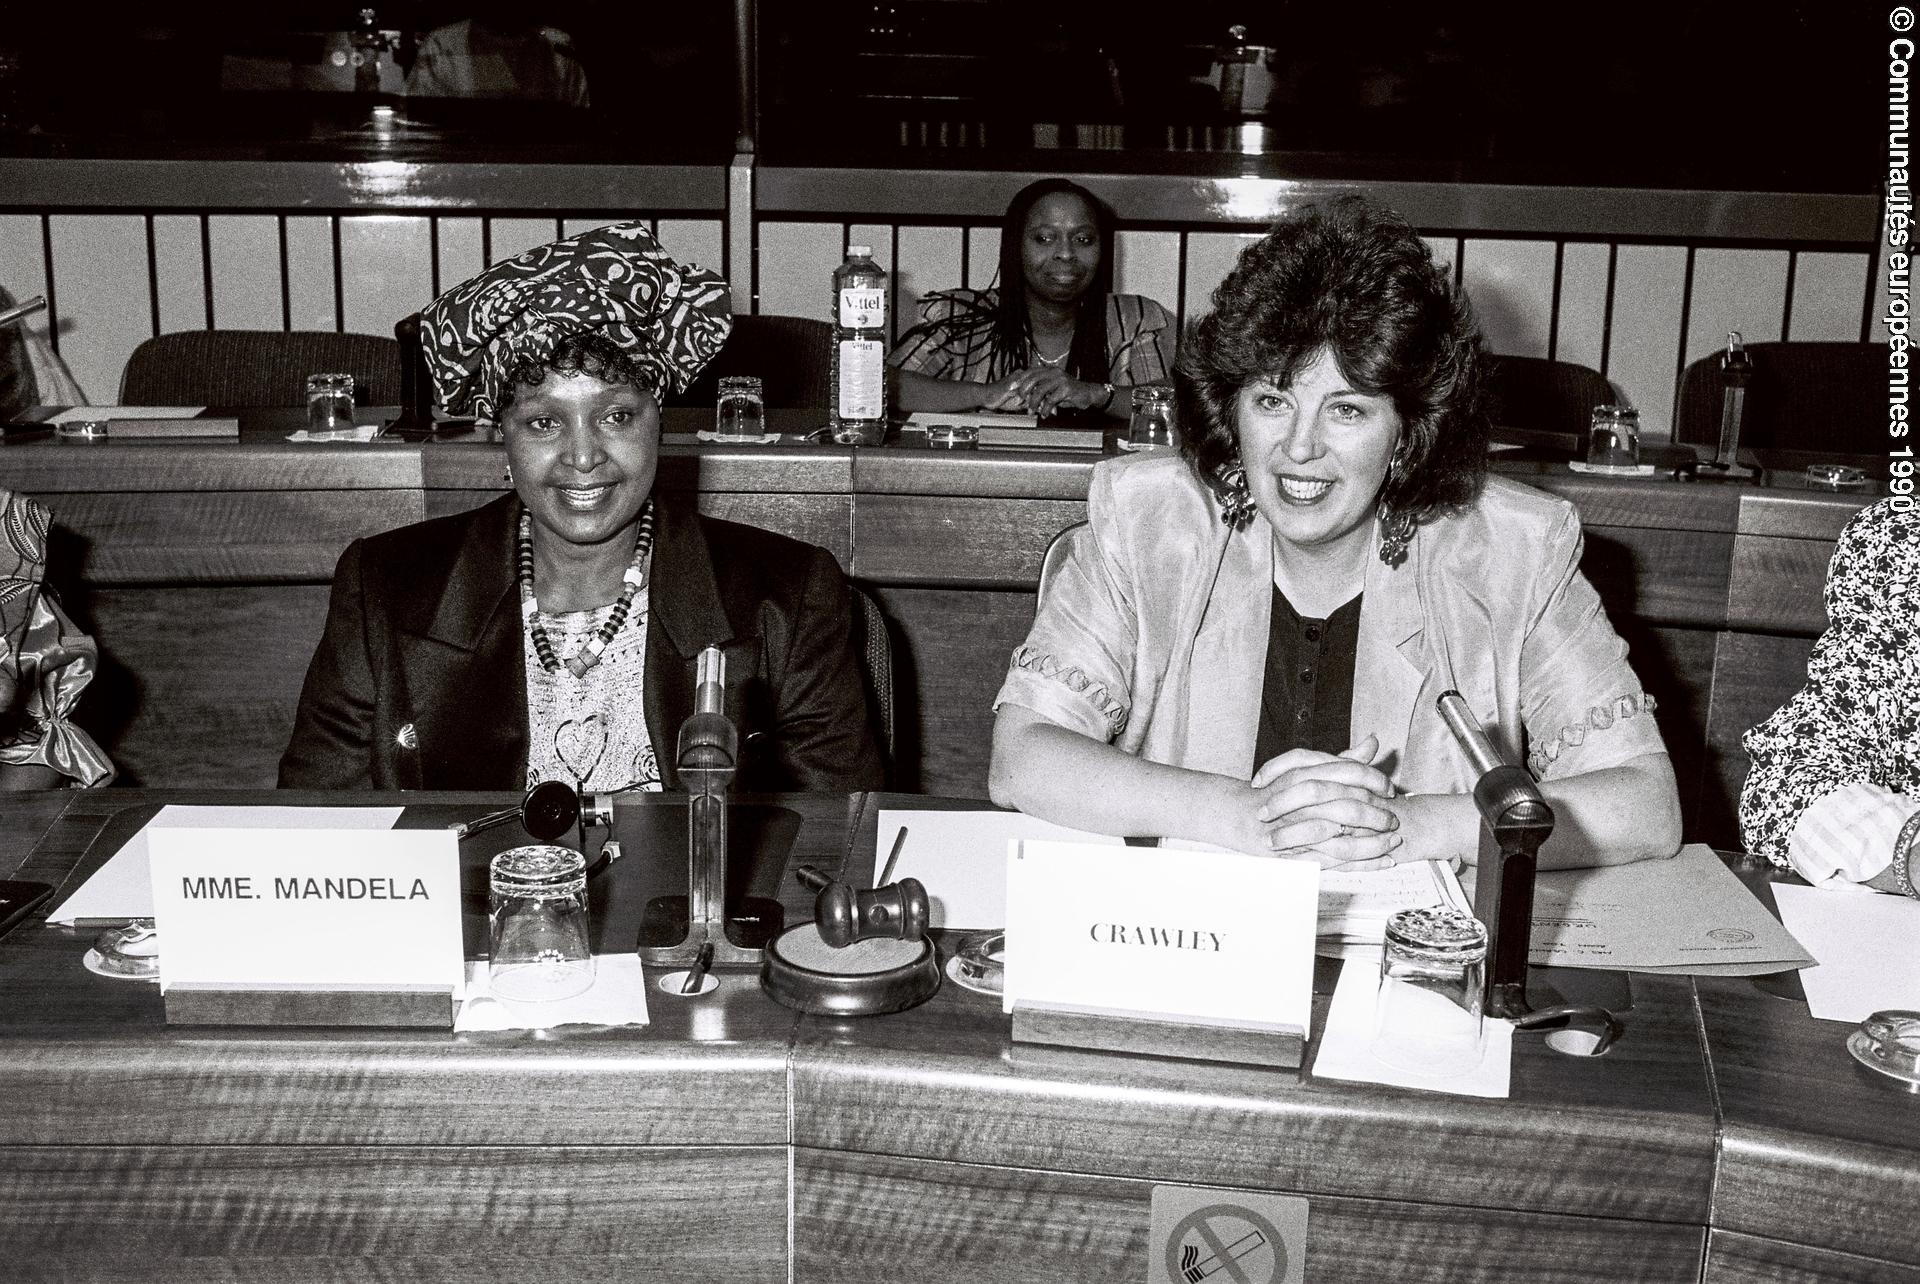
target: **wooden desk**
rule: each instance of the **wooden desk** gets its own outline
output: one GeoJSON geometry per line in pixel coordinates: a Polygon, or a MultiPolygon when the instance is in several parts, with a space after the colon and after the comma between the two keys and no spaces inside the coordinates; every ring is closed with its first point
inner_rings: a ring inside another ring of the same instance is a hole
{"type": "MultiPolygon", "coordinates": [[[[299,412],[275,410],[245,419],[239,443],[77,443],[43,440],[0,448],[6,484],[43,498],[55,511],[54,569],[69,605],[101,642],[104,667],[80,712],[132,785],[196,787],[269,786],[323,620],[332,566],[348,540],[429,516],[474,507],[505,491],[503,449],[472,435],[429,444],[294,446],[280,440],[299,412]]],[[[896,701],[895,787],[964,796],[984,794],[991,708],[1009,653],[1029,629],[1040,563],[1052,535],[1081,519],[1096,453],[819,446],[714,447],[679,439],[663,447],[660,485],[696,494],[702,510],[821,543],[879,600],[893,630],[896,701]]],[[[1588,477],[1542,459],[1495,460],[1495,469],[1568,498],[1581,512],[1588,540],[1583,566],[1629,645],[1674,757],[1689,839],[1737,846],[1735,807],[1747,764],[1739,736],[1800,686],[1811,641],[1825,624],[1819,594],[1834,536],[1867,497],[1776,486],[1588,477]]],[[[818,426],[812,414],[774,410],[769,427],[790,433],[818,426]]],[[[706,411],[668,411],[669,432],[706,427],[706,411]]]]}
{"type": "MultiPolygon", "coordinates": [[[[90,932],[26,926],[0,947],[0,1232],[9,1276],[83,1278],[134,1268],[148,1279],[962,1279],[984,1281],[1140,1278],[1155,1183],[1300,1195],[1309,1199],[1309,1276],[1317,1282],[1398,1278],[1608,1280],[1911,1279],[1906,1215],[1920,1177],[1920,1100],[1853,1077],[1836,1026],[1748,982],[1636,976],[1627,1036],[1604,1059],[1570,1059],[1518,1038],[1510,1101],[1451,1098],[1250,1069],[1013,1046],[997,1002],[950,985],[916,1011],[858,1022],[795,1017],[737,973],[697,1002],[650,993],[651,1026],[535,1034],[177,1029],[164,1026],[152,987],[94,977],[79,965],[90,932]]],[[[73,887],[102,857],[85,849],[118,808],[167,800],[258,801],[258,795],[109,790],[0,802],[0,832],[43,835],[17,872],[73,887]]],[[[788,861],[869,873],[876,811],[912,798],[780,797],[803,818],[788,861]]],[[[497,797],[407,794],[409,805],[485,807],[497,797]]],[[[809,895],[782,879],[789,914],[803,914],[809,895]]]]}

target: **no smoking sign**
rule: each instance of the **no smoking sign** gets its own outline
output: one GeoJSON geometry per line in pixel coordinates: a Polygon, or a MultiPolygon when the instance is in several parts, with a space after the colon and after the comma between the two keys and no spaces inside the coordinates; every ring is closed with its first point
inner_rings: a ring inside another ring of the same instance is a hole
{"type": "Polygon", "coordinates": [[[1152,1193],[1148,1284],[1304,1284],[1308,1204],[1304,1198],[1175,1186],[1156,1186],[1152,1193]]]}

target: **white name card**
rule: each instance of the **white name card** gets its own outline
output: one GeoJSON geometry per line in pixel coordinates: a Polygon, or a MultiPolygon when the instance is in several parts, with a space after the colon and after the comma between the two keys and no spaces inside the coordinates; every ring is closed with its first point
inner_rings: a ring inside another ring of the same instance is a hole
{"type": "Polygon", "coordinates": [[[465,980],[457,842],[452,830],[383,831],[157,828],[149,832],[153,904],[161,945],[161,987],[186,982],[295,985],[304,987],[429,985],[448,987],[459,998],[465,980]]]}
{"type": "Polygon", "coordinates": [[[1310,1026],[1319,869],[1314,863],[1219,852],[1198,852],[1028,840],[1009,843],[1004,1008],[1010,1013],[1016,1000],[1052,1007],[1145,1015],[1229,1026],[1307,1031],[1310,1026]]]}

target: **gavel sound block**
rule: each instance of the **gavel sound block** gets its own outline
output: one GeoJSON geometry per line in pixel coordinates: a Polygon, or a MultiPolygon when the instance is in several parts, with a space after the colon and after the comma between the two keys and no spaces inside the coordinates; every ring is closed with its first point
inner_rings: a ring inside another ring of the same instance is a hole
{"type": "Polygon", "coordinates": [[[919,1005],[939,989],[941,974],[936,950],[926,935],[930,911],[925,889],[917,879],[907,878],[881,888],[858,890],[807,865],[795,871],[802,884],[816,890],[816,921],[795,926],[768,945],[761,967],[762,988],[783,1005],[814,1015],[857,1016],[888,1014],[919,1005]]]}

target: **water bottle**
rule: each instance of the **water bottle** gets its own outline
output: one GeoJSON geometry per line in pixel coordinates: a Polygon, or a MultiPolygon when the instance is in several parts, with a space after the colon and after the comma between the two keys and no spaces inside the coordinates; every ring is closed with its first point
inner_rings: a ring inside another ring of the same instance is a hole
{"type": "Polygon", "coordinates": [[[851,244],[844,262],[833,274],[834,301],[830,423],[835,441],[844,444],[879,445],[884,436],[886,421],[885,391],[886,379],[887,273],[872,261],[870,247],[851,244]]]}

